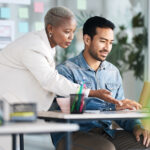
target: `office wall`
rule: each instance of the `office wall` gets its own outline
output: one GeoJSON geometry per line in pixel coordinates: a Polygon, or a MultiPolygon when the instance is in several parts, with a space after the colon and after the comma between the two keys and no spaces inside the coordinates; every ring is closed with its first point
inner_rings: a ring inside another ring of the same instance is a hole
{"type": "Polygon", "coordinates": [[[55,0],[25,0],[21,1],[13,0],[1,0],[0,3],[0,26],[1,24],[0,33],[0,49],[6,45],[2,46],[2,43],[9,42],[9,40],[12,41],[28,32],[32,31],[36,31],[41,30],[44,26],[44,22],[43,22],[46,11],[50,8],[57,5],[55,0]],[[4,31],[5,29],[5,33],[4,31]]]}

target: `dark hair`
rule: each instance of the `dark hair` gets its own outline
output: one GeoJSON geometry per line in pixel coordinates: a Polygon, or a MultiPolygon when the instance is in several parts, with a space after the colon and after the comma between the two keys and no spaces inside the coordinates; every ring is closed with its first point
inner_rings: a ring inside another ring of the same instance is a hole
{"type": "Polygon", "coordinates": [[[83,30],[83,35],[88,34],[91,38],[92,40],[95,34],[96,36],[96,29],[97,27],[104,28],[112,28],[110,29],[114,30],[115,26],[112,22],[102,17],[96,16],[90,18],[84,23],[83,30]]]}

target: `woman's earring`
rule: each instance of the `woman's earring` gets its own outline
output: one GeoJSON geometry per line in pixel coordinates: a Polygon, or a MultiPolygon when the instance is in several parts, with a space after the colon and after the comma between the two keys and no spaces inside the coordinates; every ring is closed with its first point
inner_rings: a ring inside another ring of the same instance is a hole
{"type": "Polygon", "coordinates": [[[52,33],[49,33],[49,38],[53,37],[52,36],[52,33]]]}

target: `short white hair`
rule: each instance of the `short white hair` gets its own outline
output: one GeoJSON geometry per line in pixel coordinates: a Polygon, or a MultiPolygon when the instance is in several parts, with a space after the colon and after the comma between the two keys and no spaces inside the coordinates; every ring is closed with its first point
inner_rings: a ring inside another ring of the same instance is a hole
{"type": "Polygon", "coordinates": [[[67,18],[66,19],[72,18],[76,18],[75,17],[72,11],[69,9],[65,7],[60,6],[58,7],[54,7],[49,10],[46,14],[44,19],[45,23],[45,29],[49,23],[50,24],[54,26],[56,26],[62,22],[62,18],[63,19],[67,18]]]}

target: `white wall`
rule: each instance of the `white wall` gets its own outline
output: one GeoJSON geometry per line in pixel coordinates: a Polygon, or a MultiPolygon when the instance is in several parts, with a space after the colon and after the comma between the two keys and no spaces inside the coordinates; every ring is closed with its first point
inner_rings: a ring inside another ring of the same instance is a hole
{"type": "Polygon", "coordinates": [[[135,79],[134,74],[133,76],[133,71],[129,71],[123,74],[123,83],[124,91],[126,98],[127,98],[138,101],[140,97],[140,94],[142,90],[143,84],[144,83],[139,80],[135,79]]]}

